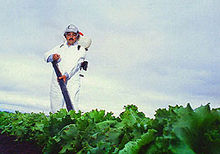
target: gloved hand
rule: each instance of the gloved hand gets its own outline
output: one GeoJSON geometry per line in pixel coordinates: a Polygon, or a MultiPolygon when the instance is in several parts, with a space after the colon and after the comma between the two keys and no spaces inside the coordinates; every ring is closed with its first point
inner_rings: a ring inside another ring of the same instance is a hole
{"type": "Polygon", "coordinates": [[[58,54],[53,54],[53,61],[58,61],[60,59],[60,55],[58,54]]]}
{"type": "Polygon", "coordinates": [[[57,61],[58,64],[61,60],[60,55],[58,54],[52,54],[48,57],[47,62],[50,62],[57,61]]]}
{"type": "Polygon", "coordinates": [[[63,79],[64,83],[68,82],[66,81],[69,80],[69,75],[66,71],[64,74],[65,75],[63,75],[57,79],[59,80],[63,79]]]}
{"type": "Polygon", "coordinates": [[[66,75],[62,75],[62,76],[58,78],[59,80],[63,79],[64,83],[66,83],[66,79],[67,79],[66,75]]]}
{"type": "Polygon", "coordinates": [[[80,70],[82,69],[86,71],[87,71],[88,65],[88,61],[84,61],[81,63],[80,70]]]}

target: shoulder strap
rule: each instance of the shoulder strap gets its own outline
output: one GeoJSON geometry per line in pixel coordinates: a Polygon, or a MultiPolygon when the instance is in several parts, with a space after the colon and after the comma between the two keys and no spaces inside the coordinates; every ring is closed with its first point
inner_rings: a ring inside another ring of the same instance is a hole
{"type": "Polygon", "coordinates": [[[61,48],[65,45],[63,44],[61,44],[60,47],[61,48]]]}
{"type": "MultiPolygon", "coordinates": [[[[82,45],[78,45],[77,47],[79,51],[81,47],[81,46],[82,45]]],[[[88,48],[85,48],[86,51],[88,51],[88,48]]]]}
{"type": "Polygon", "coordinates": [[[79,44],[77,48],[79,49],[77,50],[80,50],[81,46],[79,44]]]}

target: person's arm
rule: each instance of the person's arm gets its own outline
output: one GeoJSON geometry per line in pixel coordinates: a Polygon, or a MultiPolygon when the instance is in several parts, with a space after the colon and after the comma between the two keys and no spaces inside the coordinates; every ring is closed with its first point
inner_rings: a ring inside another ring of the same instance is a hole
{"type": "MultiPolygon", "coordinates": [[[[75,75],[80,69],[81,71],[81,65],[85,62],[87,62],[88,65],[88,62],[83,60],[86,60],[82,58],[82,59],[79,60],[76,66],[74,66],[70,72],[70,73],[65,72],[60,78],[59,76],[59,79],[63,79],[63,80],[65,84],[67,80],[71,79],[71,77],[75,75]]],[[[86,66],[82,69],[86,70],[87,68],[87,66],[86,66]]]]}
{"type": "Polygon", "coordinates": [[[82,62],[86,59],[80,59],[76,67],[72,69],[69,75],[70,78],[73,76],[80,70],[82,62]]]}
{"type": "Polygon", "coordinates": [[[79,59],[78,60],[78,61],[74,67],[73,65],[73,67],[69,72],[65,72],[64,74],[67,78],[67,80],[71,79],[71,77],[73,77],[79,70],[80,72],[81,65],[85,60],[86,54],[86,50],[82,48],[81,50],[80,48],[81,55],[79,59]]]}

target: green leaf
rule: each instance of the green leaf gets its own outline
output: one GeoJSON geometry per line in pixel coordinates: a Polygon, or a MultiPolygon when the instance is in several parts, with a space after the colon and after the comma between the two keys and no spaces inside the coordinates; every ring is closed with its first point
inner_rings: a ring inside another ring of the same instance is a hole
{"type": "Polygon", "coordinates": [[[211,111],[210,108],[209,104],[205,105],[198,108],[192,113],[190,114],[184,114],[184,116],[181,116],[179,120],[174,125],[174,132],[177,137],[185,144],[197,153],[211,153],[215,149],[220,151],[219,141],[220,139],[217,139],[220,135],[217,134],[220,134],[220,122],[219,118],[220,118],[216,111],[211,111]],[[211,135],[213,131],[214,135],[211,135]],[[212,131],[209,130],[211,129],[212,131]]]}
{"type": "Polygon", "coordinates": [[[119,154],[127,154],[127,153],[131,154],[142,153],[146,151],[145,147],[149,144],[154,140],[156,136],[155,134],[157,131],[153,129],[149,129],[147,133],[143,134],[140,139],[138,139],[135,141],[131,141],[127,143],[123,149],[119,151],[119,154]]]}

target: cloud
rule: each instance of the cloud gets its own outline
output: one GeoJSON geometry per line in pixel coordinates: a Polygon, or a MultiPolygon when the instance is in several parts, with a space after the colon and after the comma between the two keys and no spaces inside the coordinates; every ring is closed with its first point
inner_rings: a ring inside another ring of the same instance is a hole
{"type": "MultiPolygon", "coordinates": [[[[121,0],[105,1],[99,0],[95,2],[87,1],[76,3],[70,0],[66,1],[55,1],[51,2],[37,1],[29,1],[24,0],[20,2],[4,1],[1,7],[2,12],[0,18],[4,21],[0,30],[0,39],[2,43],[0,47],[0,51],[2,59],[0,62],[1,79],[0,84],[1,99],[4,105],[8,104],[7,109],[14,106],[24,106],[28,104],[33,105],[33,109],[43,102],[46,104],[45,108],[47,108],[49,103],[49,89],[52,70],[51,66],[43,61],[43,53],[63,41],[63,31],[68,24],[72,23],[76,24],[85,35],[92,37],[93,43],[88,53],[89,69],[85,74],[82,85],[80,107],[85,111],[95,108],[101,108],[118,113],[122,111],[124,105],[134,103],[145,113],[152,116],[155,109],[177,103],[183,105],[187,102],[192,102],[192,106],[204,103],[211,102],[213,106],[219,106],[219,79],[220,75],[217,71],[220,66],[218,53],[219,33],[219,11],[218,7],[219,2],[215,1],[211,3],[205,1],[199,2],[184,1],[180,2],[168,1],[129,1],[121,0]]],[[[25,111],[25,109],[21,107],[21,110],[25,111]]]]}
{"type": "Polygon", "coordinates": [[[0,99],[1,109],[14,110],[18,110],[24,112],[49,112],[49,83],[50,83],[47,77],[51,72],[47,72],[46,67],[34,55],[30,57],[30,56],[19,54],[9,54],[5,53],[1,56],[5,58],[0,63],[1,66],[0,71],[5,73],[1,73],[0,90],[0,99]]]}
{"type": "Polygon", "coordinates": [[[4,61],[0,61],[1,68],[0,69],[1,72],[5,72],[1,75],[1,84],[0,88],[7,87],[13,91],[18,91],[35,95],[45,96],[46,91],[44,86],[48,86],[49,85],[47,77],[49,73],[52,73],[47,70],[47,65],[43,63],[43,57],[41,61],[38,56],[37,57],[33,55],[31,56],[23,54],[19,54],[13,53],[15,54],[8,54],[6,53],[1,55],[4,57],[4,61]],[[41,91],[40,95],[39,91],[41,91]]]}
{"type": "Polygon", "coordinates": [[[0,91],[0,95],[1,101],[0,100],[1,107],[0,109],[3,110],[8,110],[26,112],[43,112],[48,114],[49,112],[49,104],[47,99],[42,97],[34,97],[31,95],[25,95],[21,93],[17,92],[8,92],[0,91]]]}

